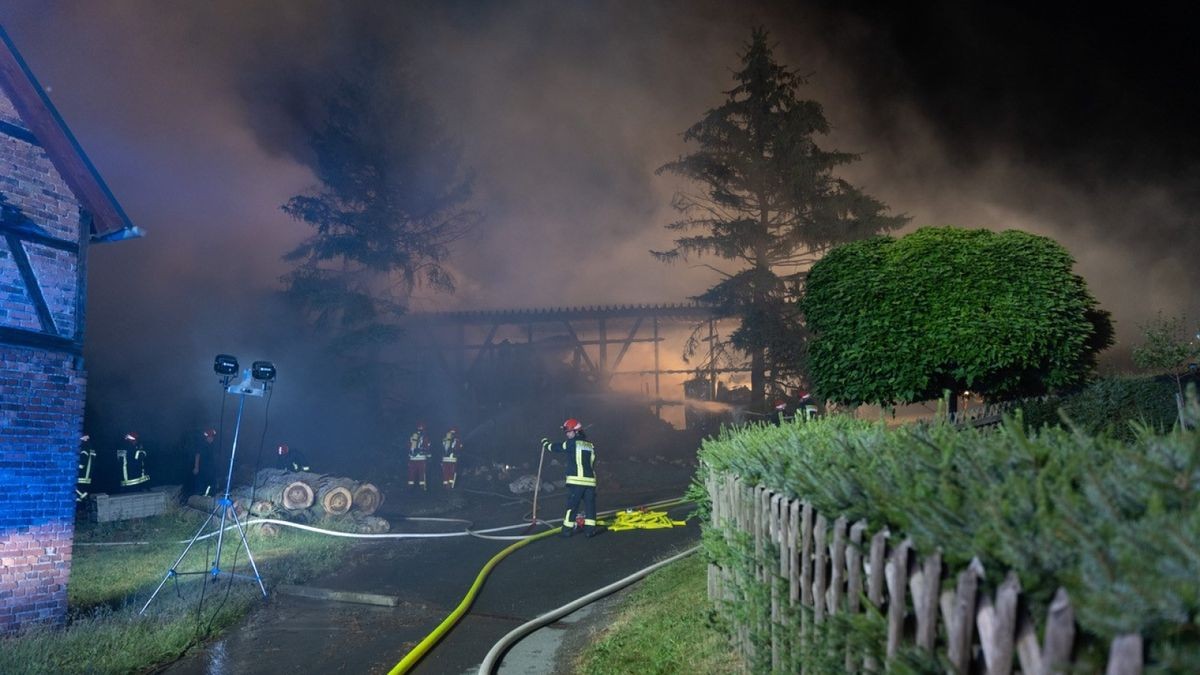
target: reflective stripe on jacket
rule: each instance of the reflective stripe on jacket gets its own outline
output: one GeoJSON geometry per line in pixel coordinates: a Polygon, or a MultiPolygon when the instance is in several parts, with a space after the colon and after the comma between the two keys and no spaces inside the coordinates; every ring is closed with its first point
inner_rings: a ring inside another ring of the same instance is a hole
{"type": "Polygon", "coordinates": [[[566,470],[566,484],[589,486],[596,486],[596,479],[594,471],[595,453],[593,444],[587,440],[569,439],[566,441],[549,445],[549,450],[556,453],[561,452],[573,457],[573,462],[568,459],[566,470]]]}

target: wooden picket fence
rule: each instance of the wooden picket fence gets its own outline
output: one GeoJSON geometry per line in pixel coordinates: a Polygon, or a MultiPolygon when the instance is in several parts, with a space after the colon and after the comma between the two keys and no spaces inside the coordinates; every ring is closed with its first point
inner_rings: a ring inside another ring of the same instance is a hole
{"type": "MultiPolygon", "coordinates": [[[[909,540],[893,541],[886,530],[869,532],[866,521],[829,520],[802,500],[792,499],[765,487],[746,485],[738,476],[709,474],[706,486],[712,503],[711,528],[731,549],[744,551],[748,565],[708,566],[708,596],[731,624],[734,644],[751,672],[804,672],[806,648],[810,654],[821,623],[827,631],[836,625],[829,617],[877,610],[887,616],[886,644],[874,650],[845,649],[841,672],[883,672],[902,645],[913,645],[949,662],[956,673],[1009,674],[1018,666],[1021,673],[1032,675],[1070,672],[1076,631],[1070,599],[1064,589],[1058,589],[1048,609],[1041,641],[1020,597],[1020,580],[1012,570],[994,593],[980,587],[984,570],[978,559],[959,572],[945,569],[939,552],[920,555],[909,540]],[[885,653],[883,665],[869,653],[885,653]]],[[[1105,675],[1134,675],[1143,672],[1143,641],[1138,633],[1116,637],[1111,643],[1105,675]]]]}

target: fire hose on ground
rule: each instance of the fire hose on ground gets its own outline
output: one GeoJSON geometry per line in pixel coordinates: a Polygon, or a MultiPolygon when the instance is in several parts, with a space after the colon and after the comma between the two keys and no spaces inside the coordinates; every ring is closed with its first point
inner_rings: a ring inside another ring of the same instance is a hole
{"type": "MultiPolygon", "coordinates": [[[[491,570],[504,558],[514,551],[535,540],[544,538],[556,534],[556,528],[544,532],[526,537],[501,551],[486,563],[463,599],[451,614],[407,654],[389,671],[388,675],[402,675],[410,670],[449,630],[453,628],[470,607],[491,570]]],[[[679,498],[646,505],[643,509],[653,506],[669,506],[687,503],[686,499],[679,498]]],[[[643,510],[617,509],[602,514],[630,514],[639,513],[643,510]]],[[[627,585],[642,577],[635,574],[634,578],[622,580],[627,585]]],[[[586,604],[608,593],[603,593],[581,604],[586,604]]],[[[660,522],[657,517],[652,517],[656,522],[660,522]]],[[[684,521],[673,521],[682,525],[684,521]]],[[[619,586],[607,592],[618,590],[619,586]]]]}
{"type": "MultiPolygon", "coordinates": [[[[528,527],[532,524],[540,523],[553,527],[545,521],[540,520],[479,530],[471,530],[472,521],[453,518],[421,517],[407,517],[406,521],[460,523],[467,525],[462,531],[427,533],[381,533],[375,534],[342,532],[284,520],[265,518],[252,518],[240,524],[244,527],[255,524],[273,524],[336,537],[366,539],[448,538],[466,536],[492,540],[522,540],[534,535],[508,536],[492,536],[491,533],[528,527]]],[[[131,541],[111,542],[76,542],[74,546],[113,546],[167,544],[186,544],[189,540],[170,541],[170,542],[131,541]]],[[[672,499],[645,504],[641,509],[670,506],[685,503],[683,499],[672,499]]],[[[197,541],[215,536],[219,533],[215,531],[196,538],[197,541]]],[[[622,513],[639,513],[639,511],[612,510],[603,514],[622,513]]],[[[238,525],[234,523],[223,528],[226,532],[236,529],[238,525]]],[[[630,528],[617,525],[608,527],[615,531],[630,528]]],[[[645,516],[631,516],[639,519],[645,516]]],[[[622,523],[623,519],[618,519],[617,523],[622,523]]],[[[675,523],[681,526],[682,520],[675,523]]]]}
{"type": "MultiPolygon", "coordinates": [[[[515,540],[513,544],[493,556],[481,570],[464,598],[452,612],[390,671],[388,675],[398,675],[408,672],[466,613],[492,569],[512,552],[532,542],[558,533],[558,527],[532,535],[508,536],[495,536],[490,533],[535,526],[539,523],[551,525],[541,520],[479,530],[470,529],[472,522],[464,519],[427,517],[410,517],[409,521],[462,523],[468,526],[459,532],[358,534],[325,529],[289,521],[267,518],[254,518],[240,524],[243,528],[253,524],[268,523],[338,537],[363,539],[443,538],[465,536],[494,540],[515,540]]],[[[488,654],[491,659],[499,658],[512,642],[533,630],[632,583],[661,567],[694,552],[699,548],[695,547],[644,569],[525,624],[504,637],[488,654]]],[[[636,509],[618,509],[602,512],[597,516],[615,515],[613,520],[597,522],[612,531],[635,529],[657,529],[681,526],[686,522],[670,519],[665,512],[652,512],[650,508],[667,507],[688,503],[688,499],[676,498],[646,504],[636,509]]],[[[147,541],[126,542],[79,542],[75,545],[111,546],[122,545],[150,545],[147,541]]],[[[200,540],[237,528],[236,523],[195,539],[200,540]]]]}
{"type": "Polygon", "coordinates": [[[478,671],[479,675],[493,675],[500,664],[503,656],[510,648],[528,634],[576,611],[581,608],[628,586],[657,570],[692,554],[699,550],[701,546],[695,546],[678,554],[644,568],[624,578],[579,598],[558,608],[537,617],[511,631],[500,639],[488,652],[478,671]]]}

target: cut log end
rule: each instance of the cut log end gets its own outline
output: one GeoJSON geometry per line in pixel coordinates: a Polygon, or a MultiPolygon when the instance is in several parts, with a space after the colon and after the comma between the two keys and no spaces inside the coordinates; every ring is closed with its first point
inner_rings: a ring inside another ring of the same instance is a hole
{"type": "Polygon", "coordinates": [[[362,483],[353,491],[353,507],[365,515],[370,515],[376,512],[381,505],[383,500],[383,495],[377,487],[370,483],[362,483]]]}
{"type": "Polygon", "coordinates": [[[312,487],[306,483],[301,481],[295,481],[288,484],[283,491],[282,496],[282,503],[284,508],[290,510],[299,510],[308,508],[313,504],[315,495],[312,487]]]}
{"type": "Polygon", "coordinates": [[[340,515],[348,513],[353,503],[353,496],[349,489],[339,486],[327,491],[322,498],[321,503],[323,508],[327,514],[336,515],[340,515]]]}

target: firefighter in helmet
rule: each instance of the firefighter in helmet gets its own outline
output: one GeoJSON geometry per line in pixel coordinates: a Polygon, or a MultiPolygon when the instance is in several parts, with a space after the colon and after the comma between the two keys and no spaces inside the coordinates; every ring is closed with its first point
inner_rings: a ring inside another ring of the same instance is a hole
{"type": "Polygon", "coordinates": [[[810,420],[818,417],[818,408],[812,396],[808,392],[800,391],[798,397],[800,400],[800,409],[805,420],[810,420]]]}
{"type": "Polygon", "coordinates": [[[148,482],[150,477],[147,471],[147,458],[148,454],[141,442],[136,432],[128,432],[123,436],[122,443],[116,453],[121,465],[122,477],[120,483],[121,487],[130,487],[148,482]]]}
{"type": "Polygon", "coordinates": [[[191,440],[193,460],[192,465],[192,494],[209,496],[213,489],[217,463],[216,450],[217,430],[211,427],[197,433],[194,432],[191,440]]]}
{"type": "Polygon", "coordinates": [[[90,486],[92,481],[91,473],[96,454],[90,442],[90,435],[84,433],[80,438],[80,446],[78,462],[78,468],[76,494],[77,502],[85,499],[88,494],[87,490],[90,486]]]}
{"type": "Polygon", "coordinates": [[[298,472],[306,472],[312,470],[303,454],[300,450],[291,448],[285,443],[281,443],[277,446],[276,453],[276,468],[298,472]]]}
{"type": "Polygon", "coordinates": [[[780,425],[792,419],[788,414],[788,403],[783,399],[776,399],[774,402],[774,415],[772,420],[775,425],[780,425]]]}
{"type": "Polygon", "coordinates": [[[455,488],[458,465],[458,453],[463,447],[456,427],[451,427],[446,434],[442,441],[443,453],[441,461],[442,471],[442,487],[455,488]]]}
{"type": "Polygon", "coordinates": [[[587,440],[582,424],[576,419],[570,418],[563,423],[562,428],[567,438],[565,442],[553,443],[544,437],[541,443],[544,451],[566,454],[566,476],[567,498],[566,511],[562,525],[561,537],[569,537],[578,529],[582,528],[588,538],[597,535],[595,494],[596,486],[596,477],[594,472],[595,452],[593,444],[587,440]],[[581,502],[583,511],[578,512],[581,502]]]}
{"type": "Polygon", "coordinates": [[[424,422],[418,422],[416,429],[410,437],[408,459],[408,486],[413,487],[419,486],[423,490],[427,489],[426,477],[427,461],[430,456],[431,443],[426,435],[424,422]]]}

